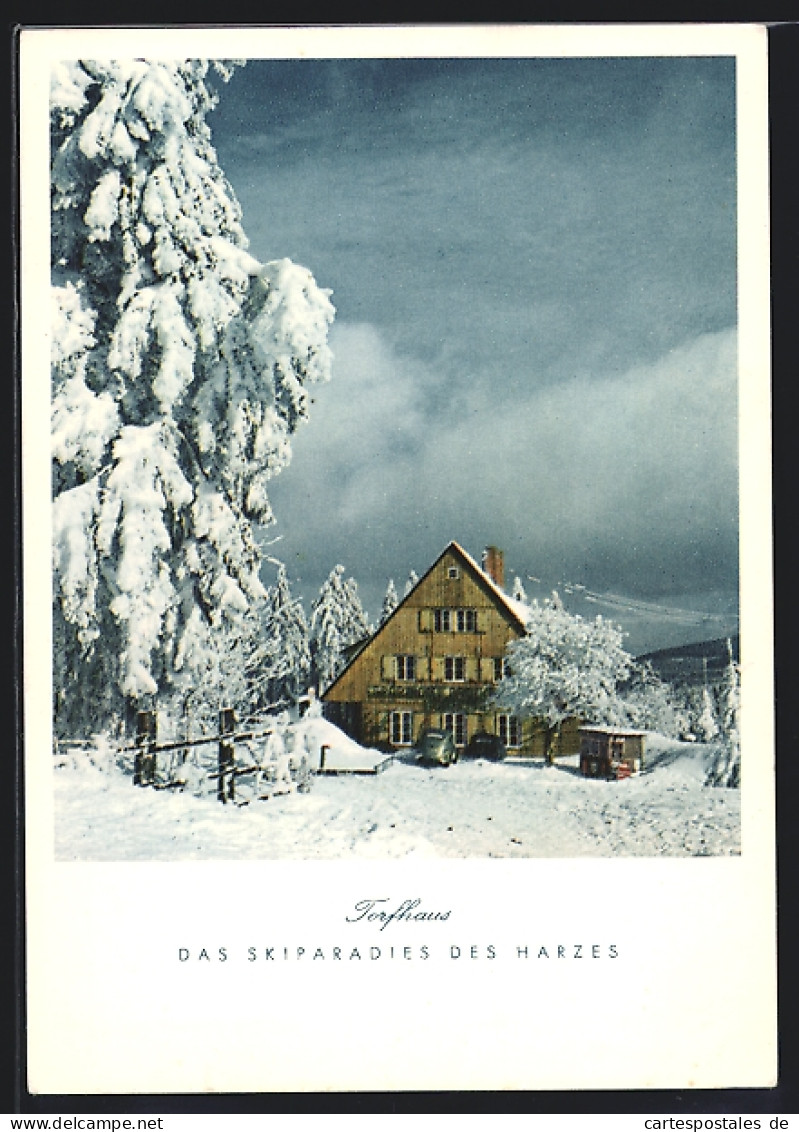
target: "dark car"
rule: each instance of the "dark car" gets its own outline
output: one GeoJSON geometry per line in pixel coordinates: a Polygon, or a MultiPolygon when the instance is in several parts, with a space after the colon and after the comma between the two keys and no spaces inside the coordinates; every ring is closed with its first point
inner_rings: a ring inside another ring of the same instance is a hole
{"type": "Polygon", "coordinates": [[[458,752],[451,732],[439,729],[426,729],[420,736],[418,747],[420,761],[431,762],[443,766],[448,766],[458,760],[458,752]]]}
{"type": "Polygon", "coordinates": [[[484,731],[478,731],[472,737],[465,751],[465,755],[469,757],[493,759],[501,759],[505,757],[506,753],[505,745],[498,736],[484,731]]]}

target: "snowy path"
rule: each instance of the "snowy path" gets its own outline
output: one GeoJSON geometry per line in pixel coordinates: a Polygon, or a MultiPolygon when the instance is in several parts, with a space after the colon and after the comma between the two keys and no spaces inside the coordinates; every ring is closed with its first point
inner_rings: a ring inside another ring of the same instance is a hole
{"type": "Polygon", "coordinates": [[[539,761],[511,762],[462,761],[449,768],[429,768],[398,760],[377,776],[316,777],[310,794],[290,794],[242,807],[222,806],[215,799],[136,788],[119,771],[101,772],[89,764],[55,770],[56,856],[60,860],[379,859],[414,856],[436,858],[735,855],[740,852],[740,790],[703,787],[703,747],[655,740],[645,774],[616,783],[581,778],[572,759],[549,769],[539,761]]]}

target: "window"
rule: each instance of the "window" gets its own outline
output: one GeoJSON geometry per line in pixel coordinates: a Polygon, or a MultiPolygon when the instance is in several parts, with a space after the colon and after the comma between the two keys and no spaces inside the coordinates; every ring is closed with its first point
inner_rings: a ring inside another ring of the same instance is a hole
{"type": "Polygon", "coordinates": [[[472,609],[460,609],[456,611],[456,626],[458,632],[476,632],[477,624],[476,610],[472,609]]]}
{"type": "Polygon", "coordinates": [[[465,746],[467,739],[467,718],[465,714],[460,713],[444,714],[444,729],[453,734],[454,739],[456,746],[465,746]]]}
{"type": "Polygon", "coordinates": [[[493,658],[493,678],[495,682],[499,682],[502,678],[510,675],[509,665],[507,659],[503,657],[493,658]]]}
{"type": "Polygon", "coordinates": [[[459,568],[455,566],[450,566],[448,569],[448,575],[447,575],[449,579],[458,579],[460,576],[459,568]]]}
{"type": "Polygon", "coordinates": [[[448,656],[444,658],[444,680],[452,682],[463,682],[465,679],[465,658],[461,656],[448,656]]]}
{"type": "Polygon", "coordinates": [[[399,655],[395,657],[396,665],[396,677],[398,681],[414,681],[416,678],[416,670],[415,657],[411,655],[399,655]]]}
{"type": "Polygon", "coordinates": [[[497,715],[498,733],[500,738],[506,747],[513,748],[520,746],[520,732],[519,721],[517,717],[505,714],[497,715]]]}
{"type": "Polygon", "coordinates": [[[411,746],[413,741],[412,713],[403,711],[394,711],[390,713],[390,740],[393,745],[398,745],[411,746]]]}
{"type": "Polygon", "coordinates": [[[434,628],[436,632],[477,632],[477,609],[434,609],[434,628]]]}

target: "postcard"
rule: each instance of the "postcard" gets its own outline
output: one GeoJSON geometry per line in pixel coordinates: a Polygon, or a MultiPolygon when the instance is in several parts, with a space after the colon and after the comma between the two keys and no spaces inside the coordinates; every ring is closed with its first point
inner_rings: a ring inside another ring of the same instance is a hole
{"type": "Polygon", "coordinates": [[[88,1095],[463,1090],[713,1089],[774,1086],[777,1074],[767,91],[766,29],[758,25],[483,25],[369,27],[29,28],[21,32],[22,326],[27,1068],[30,1093],[88,1095]]]}

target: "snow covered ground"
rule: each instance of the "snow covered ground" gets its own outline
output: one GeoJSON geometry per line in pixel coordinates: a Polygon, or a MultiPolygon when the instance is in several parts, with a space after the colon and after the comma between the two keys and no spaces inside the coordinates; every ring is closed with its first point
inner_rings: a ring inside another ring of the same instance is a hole
{"type": "MultiPolygon", "coordinates": [[[[641,775],[617,782],[586,779],[579,774],[576,755],[548,768],[541,760],[461,761],[448,768],[419,766],[410,753],[392,761],[380,774],[316,775],[308,793],[292,792],[244,805],[221,805],[214,796],[138,787],[112,760],[83,749],[55,759],[56,859],[101,861],[142,860],[326,859],[661,856],[732,855],[740,853],[740,790],[703,786],[708,748],[649,735],[646,767],[641,775]]],[[[309,751],[327,742],[326,765],[363,770],[386,756],[363,750],[322,719],[304,721],[296,738],[309,751]]]]}

